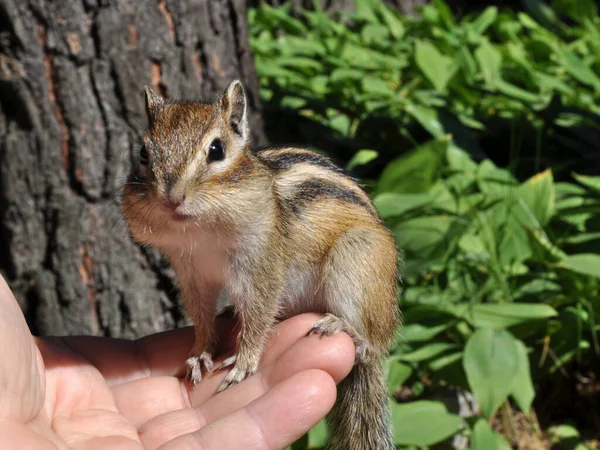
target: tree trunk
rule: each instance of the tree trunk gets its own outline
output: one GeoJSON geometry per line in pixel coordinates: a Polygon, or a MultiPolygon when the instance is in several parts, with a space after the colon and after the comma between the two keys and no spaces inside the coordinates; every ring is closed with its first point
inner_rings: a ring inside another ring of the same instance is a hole
{"type": "Polygon", "coordinates": [[[248,43],[245,0],[68,0],[0,0],[0,231],[0,269],[19,301],[34,332],[41,334],[93,334],[133,338],[185,323],[172,275],[155,252],[138,248],[129,238],[120,213],[118,195],[130,167],[133,153],[138,150],[146,123],[142,90],[145,83],[170,98],[212,99],[234,78],[243,78],[249,94],[255,140],[263,141],[257,80],[248,43]]]}

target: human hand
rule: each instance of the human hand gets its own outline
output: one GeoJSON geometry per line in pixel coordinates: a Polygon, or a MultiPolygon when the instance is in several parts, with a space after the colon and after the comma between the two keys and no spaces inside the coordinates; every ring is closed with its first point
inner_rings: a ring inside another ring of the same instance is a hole
{"type": "MultiPolygon", "coordinates": [[[[341,334],[322,339],[304,336],[319,316],[306,314],[292,318],[278,325],[266,349],[258,373],[217,395],[217,388],[226,375],[226,370],[205,378],[192,390],[176,376],[192,345],[193,333],[190,328],[171,331],[132,341],[93,337],[33,338],[17,303],[4,280],[0,277],[0,449],[29,449],[135,450],[144,449],[177,450],[243,449],[282,449],[303,435],[327,413],[335,401],[335,384],[348,374],[354,361],[354,345],[347,335],[341,334]]],[[[220,322],[221,331],[231,329],[231,322],[220,322]]]]}

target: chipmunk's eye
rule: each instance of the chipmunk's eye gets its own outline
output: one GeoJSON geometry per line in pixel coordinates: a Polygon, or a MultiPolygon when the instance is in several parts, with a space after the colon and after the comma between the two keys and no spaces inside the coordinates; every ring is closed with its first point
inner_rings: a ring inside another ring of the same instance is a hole
{"type": "Polygon", "coordinates": [[[140,166],[141,165],[145,166],[148,165],[148,154],[147,149],[145,145],[141,145],[143,146],[140,148],[139,157],[140,166]]]}
{"type": "Polygon", "coordinates": [[[220,139],[216,139],[209,145],[208,157],[208,161],[210,162],[223,160],[225,156],[225,150],[222,142],[220,139]]]}

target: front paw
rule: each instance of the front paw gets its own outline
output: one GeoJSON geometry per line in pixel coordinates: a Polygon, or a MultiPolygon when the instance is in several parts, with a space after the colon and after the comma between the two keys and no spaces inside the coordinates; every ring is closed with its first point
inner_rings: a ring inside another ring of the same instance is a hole
{"type": "Polygon", "coordinates": [[[225,379],[221,384],[217,392],[221,392],[233,385],[237,384],[256,372],[259,364],[241,364],[238,358],[236,363],[230,371],[225,379]]]}
{"type": "Polygon", "coordinates": [[[187,371],[187,378],[193,386],[197,385],[202,379],[202,369],[204,368],[206,373],[210,374],[213,371],[214,365],[212,358],[212,355],[207,352],[203,352],[198,356],[193,356],[189,357],[186,361],[187,371]]]}

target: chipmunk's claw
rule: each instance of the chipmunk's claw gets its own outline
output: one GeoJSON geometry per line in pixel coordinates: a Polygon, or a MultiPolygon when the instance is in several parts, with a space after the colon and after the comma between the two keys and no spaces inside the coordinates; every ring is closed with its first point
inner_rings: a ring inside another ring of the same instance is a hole
{"type": "Polygon", "coordinates": [[[233,366],[237,360],[237,355],[234,355],[227,358],[221,362],[215,365],[213,371],[216,372],[225,368],[227,368],[233,366]]]}
{"type": "Polygon", "coordinates": [[[192,386],[196,386],[203,378],[202,371],[203,367],[207,374],[213,373],[214,368],[214,364],[212,359],[212,355],[207,352],[203,352],[198,356],[194,356],[190,357],[186,360],[187,372],[186,376],[192,385],[192,386]]]}
{"type": "MultiPolygon", "coordinates": [[[[238,360],[230,371],[225,379],[221,384],[217,392],[221,392],[230,387],[239,383],[257,371],[258,365],[249,366],[244,364],[245,365],[240,364],[238,360]]],[[[236,357],[231,357],[224,361],[224,363],[233,358],[238,358],[236,357]]],[[[231,361],[229,365],[234,364],[231,361]]]]}

